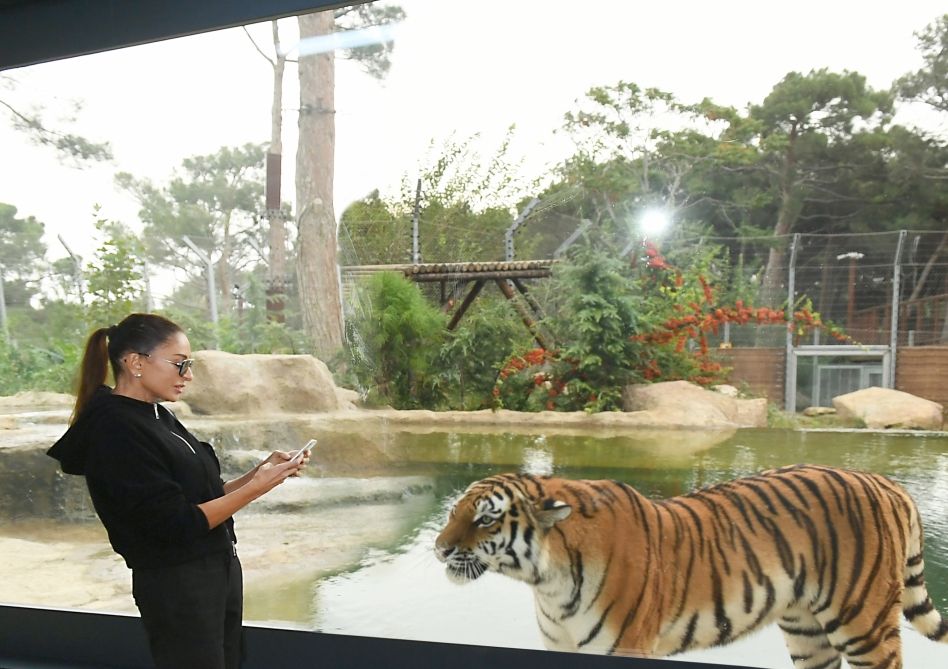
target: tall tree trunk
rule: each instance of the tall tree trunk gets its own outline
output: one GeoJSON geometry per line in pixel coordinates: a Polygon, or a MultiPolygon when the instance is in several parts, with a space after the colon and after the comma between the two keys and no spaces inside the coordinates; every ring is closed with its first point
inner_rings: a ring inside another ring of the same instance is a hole
{"type": "MultiPolygon", "coordinates": [[[[296,172],[296,200],[299,235],[297,268],[303,324],[318,356],[325,359],[335,354],[342,344],[343,327],[337,259],[336,224],[333,207],[334,146],[335,137],[334,116],[334,52],[301,56],[299,63],[300,95],[299,132],[296,172]]],[[[334,19],[332,11],[299,16],[300,39],[333,33],[334,19]]]]}
{"type": "Polygon", "coordinates": [[[283,82],[285,69],[286,57],[281,48],[279,37],[278,23],[275,19],[272,23],[272,34],[275,56],[273,62],[273,85],[271,115],[271,139],[266,161],[267,182],[266,187],[266,203],[268,223],[268,241],[269,251],[267,283],[267,300],[266,304],[268,319],[277,322],[284,322],[284,297],[287,287],[286,229],[284,215],[281,207],[282,123],[283,82]]]}
{"type": "MultiPolygon", "coordinates": [[[[778,238],[789,234],[800,213],[800,198],[797,192],[795,143],[797,138],[797,128],[792,126],[788,139],[788,143],[779,179],[779,209],[773,235],[778,238]]],[[[787,247],[785,242],[778,240],[769,250],[767,264],[763,273],[759,295],[759,305],[764,306],[775,306],[783,301],[785,294],[781,290],[781,284],[787,269],[785,259],[787,247]]],[[[788,305],[789,310],[794,305],[788,305]]]]}

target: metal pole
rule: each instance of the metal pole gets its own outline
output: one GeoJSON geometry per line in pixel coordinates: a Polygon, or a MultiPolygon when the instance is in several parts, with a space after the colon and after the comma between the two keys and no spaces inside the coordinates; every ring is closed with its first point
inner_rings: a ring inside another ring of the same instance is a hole
{"type": "Polygon", "coordinates": [[[143,260],[142,264],[143,268],[143,275],[145,298],[146,303],[145,306],[147,312],[152,312],[154,309],[154,302],[151,288],[149,266],[147,260],[143,260]]]}
{"type": "MultiPolygon", "coordinates": [[[[785,365],[785,410],[791,413],[796,412],[796,363],[793,348],[793,330],[788,325],[786,334],[785,365]]],[[[788,323],[792,322],[795,299],[795,266],[800,237],[800,233],[793,234],[788,273],[788,291],[787,316],[788,323]]]]}
{"type": "Polygon", "coordinates": [[[533,198],[526,206],[509,228],[504,232],[505,250],[505,259],[511,262],[514,258],[514,249],[513,236],[517,230],[525,221],[532,211],[540,202],[539,198],[533,198]]]}
{"type": "Polygon", "coordinates": [[[183,240],[188,247],[204,262],[206,266],[208,289],[208,300],[209,304],[211,321],[213,325],[214,335],[214,341],[215,349],[217,346],[217,331],[218,319],[216,289],[216,284],[213,267],[213,263],[209,255],[206,254],[190,240],[188,236],[184,235],[183,240]]]}
{"type": "Polygon", "coordinates": [[[422,179],[418,178],[416,185],[416,194],[414,204],[412,228],[412,264],[418,264],[421,262],[419,234],[419,216],[422,179]]]}
{"type": "Polygon", "coordinates": [[[893,267],[892,311],[890,321],[890,352],[889,361],[890,365],[889,382],[889,388],[895,388],[895,378],[897,367],[898,339],[900,305],[901,275],[901,256],[907,234],[906,230],[901,230],[899,234],[893,267]]]}
{"type": "Polygon", "coordinates": [[[64,239],[61,234],[56,236],[66,250],[72,260],[74,265],[76,278],[75,279],[78,295],[79,304],[84,304],[84,295],[85,291],[81,261],[81,257],[73,252],[64,239]]]}

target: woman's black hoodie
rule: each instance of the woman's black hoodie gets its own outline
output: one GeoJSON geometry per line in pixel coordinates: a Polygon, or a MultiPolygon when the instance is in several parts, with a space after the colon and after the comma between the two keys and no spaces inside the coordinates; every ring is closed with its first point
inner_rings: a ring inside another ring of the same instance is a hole
{"type": "Polygon", "coordinates": [[[172,413],[160,405],[112,394],[104,385],[95,394],[73,425],[48,451],[48,455],[59,460],[65,473],[85,476],[94,507],[106,530],[114,550],[122,556],[131,569],[176,565],[208,554],[232,552],[235,540],[232,518],[211,530],[198,504],[223,496],[224,492],[219,462],[210,444],[199,441],[185,429],[172,413]]]}

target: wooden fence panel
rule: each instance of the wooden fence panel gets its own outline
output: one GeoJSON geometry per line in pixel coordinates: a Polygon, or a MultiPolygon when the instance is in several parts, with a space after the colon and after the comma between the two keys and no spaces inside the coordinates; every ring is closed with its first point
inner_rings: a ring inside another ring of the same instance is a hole
{"type": "Polygon", "coordinates": [[[784,404],[785,386],[785,348],[734,348],[732,349],[720,349],[714,353],[720,363],[731,369],[727,382],[738,387],[745,384],[754,395],[766,398],[769,402],[782,408],[784,404]]]}
{"type": "Polygon", "coordinates": [[[925,347],[903,347],[898,350],[895,385],[896,389],[936,402],[948,409],[948,346],[929,346],[925,347]]]}

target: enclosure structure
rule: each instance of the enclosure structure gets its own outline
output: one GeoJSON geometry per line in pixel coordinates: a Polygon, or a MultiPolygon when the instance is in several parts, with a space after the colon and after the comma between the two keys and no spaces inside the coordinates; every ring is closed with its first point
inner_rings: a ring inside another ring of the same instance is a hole
{"type": "MultiPolygon", "coordinates": [[[[831,338],[825,329],[816,328],[808,333],[786,329],[783,362],[784,394],[781,402],[789,412],[808,406],[831,406],[832,397],[872,386],[901,389],[943,403],[946,398],[936,385],[924,380],[930,373],[915,363],[921,355],[937,367],[946,361],[944,345],[948,338],[948,259],[943,258],[946,234],[939,231],[899,231],[855,235],[799,234],[788,237],[752,241],[756,245],[762,243],[784,247],[786,304],[819,315],[823,323],[838,326],[843,334],[831,338]]],[[[762,337],[744,332],[737,343],[725,337],[727,345],[755,347],[762,337]]],[[[745,254],[747,240],[720,240],[726,245],[745,254]]],[[[770,369],[775,378],[780,373],[775,369],[770,369]]]]}

